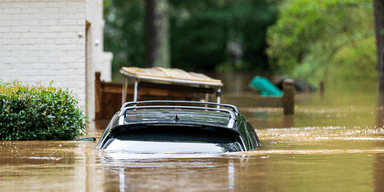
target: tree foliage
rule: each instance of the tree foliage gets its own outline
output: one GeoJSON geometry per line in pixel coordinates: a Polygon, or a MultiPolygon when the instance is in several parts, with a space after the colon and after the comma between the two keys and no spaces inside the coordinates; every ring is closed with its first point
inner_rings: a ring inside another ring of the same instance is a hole
{"type": "MultiPolygon", "coordinates": [[[[177,0],[169,0],[170,10],[169,8],[170,30],[171,62],[172,67],[181,68],[187,70],[214,70],[219,64],[228,63],[232,63],[233,54],[228,51],[228,45],[232,43],[239,45],[242,53],[235,59],[243,61],[246,65],[243,66],[243,70],[255,69],[270,70],[265,51],[267,45],[265,40],[267,27],[273,24],[276,20],[276,16],[277,12],[272,3],[266,0],[244,0],[240,1],[230,0],[185,0],[181,1],[177,0]]],[[[106,10],[105,18],[106,22],[104,33],[105,41],[105,50],[114,52],[113,65],[118,68],[122,66],[132,66],[145,67],[145,47],[144,20],[145,12],[143,8],[144,4],[142,0],[132,0],[128,1],[120,0],[112,0],[112,4],[106,10]]]]}
{"type": "Polygon", "coordinates": [[[106,8],[105,20],[104,35],[104,49],[107,51],[111,51],[114,55],[112,63],[112,70],[116,71],[122,67],[120,66],[130,66],[145,67],[144,59],[145,51],[145,30],[144,25],[145,12],[143,6],[143,1],[139,0],[132,0],[128,1],[118,0],[113,0],[110,6],[106,8]]]}
{"type": "Polygon", "coordinates": [[[239,46],[242,52],[239,59],[246,63],[243,70],[250,70],[255,69],[270,70],[265,51],[267,47],[266,42],[266,33],[267,27],[273,24],[276,20],[276,11],[271,3],[264,1],[225,1],[221,0],[213,1],[206,0],[192,1],[179,1],[173,0],[172,2],[176,11],[175,15],[171,21],[171,36],[172,62],[175,67],[186,68],[181,66],[185,63],[188,66],[192,66],[196,69],[214,69],[219,63],[231,62],[231,59],[236,56],[228,50],[228,45],[232,43],[239,46]]]}
{"type": "Polygon", "coordinates": [[[283,73],[293,75],[294,77],[307,78],[313,81],[321,79],[334,78],[372,78],[372,74],[375,63],[375,50],[366,49],[365,43],[375,43],[369,40],[374,36],[373,13],[371,1],[366,0],[287,0],[279,2],[279,14],[277,23],[268,30],[268,41],[271,46],[268,50],[268,54],[283,73]]]}

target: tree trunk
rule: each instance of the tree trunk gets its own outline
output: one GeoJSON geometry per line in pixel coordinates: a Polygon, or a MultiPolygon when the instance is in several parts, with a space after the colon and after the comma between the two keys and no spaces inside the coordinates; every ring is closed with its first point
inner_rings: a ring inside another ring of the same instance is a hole
{"type": "Polygon", "coordinates": [[[170,56],[168,31],[169,26],[169,22],[167,14],[168,10],[168,4],[167,0],[146,0],[146,14],[145,18],[146,30],[146,51],[147,67],[159,67],[170,68],[170,56]]]}
{"type": "Polygon", "coordinates": [[[383,107],[384,103],[384,70],[383,60],[384,54],[384,37],[381,32],[384,28],[384,0],[373,0],[374,11],[375,23],[375,30],[376,38],[377,50],[378,62],[377,66],[378,76],[378,105],[383,107]]]}

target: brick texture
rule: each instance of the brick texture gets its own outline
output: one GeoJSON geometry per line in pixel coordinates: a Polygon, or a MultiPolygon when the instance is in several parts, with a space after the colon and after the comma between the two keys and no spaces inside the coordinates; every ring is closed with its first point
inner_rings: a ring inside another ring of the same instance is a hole
{"type": "Polygon", "coordinates": [[[34,86],[39,80],[44,85],[48,86],[50,81],[54,81],[53,86],[71,90],[76,94],[79,99],[79,105],[83,106],[85,102],[85,27],[86,11],[85,0],[40,0],[36,1],[26,0],[8,2],[0,2],[0,80],[7,81],[20,80],[34,86]],[[79,33],[83,34],[80,38],[79,33]]]}

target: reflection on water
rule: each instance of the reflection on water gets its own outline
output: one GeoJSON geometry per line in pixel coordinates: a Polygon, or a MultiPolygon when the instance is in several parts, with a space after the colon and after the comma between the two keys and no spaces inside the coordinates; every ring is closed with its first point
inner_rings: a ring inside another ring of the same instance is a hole
{"type": "MultiPolygon", "coordinates": [[[[0,186],[3,191],[331,191],[384,191],[382,183],[384,176],[384,147],[383,108],[376,106],[375,94],[363,94],[343,95],[335,93],[334,97],[327,94],[325,101],[316,95],[298,96],[294,116],[284,118],[282,109],[254,108],[239,109],[245,113],[259,136],[263,146],[256,150],[242,153],[212,154],[181,154],[175,153],[155,154],[133,154],[118,152],[107,152],[95,149],[96,142],[52,141],[44,141],[0,142],[0,186]]],[[[90,129],[88,134],[99,139],[103,130],[90,129]]]]}

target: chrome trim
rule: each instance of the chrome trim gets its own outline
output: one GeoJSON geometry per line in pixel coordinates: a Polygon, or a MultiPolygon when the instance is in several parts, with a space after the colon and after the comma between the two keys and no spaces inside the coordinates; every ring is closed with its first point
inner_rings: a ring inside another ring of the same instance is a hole
{"type": "Polygon", "coordinates": [[[156,106],[136,106],[136,102],[134,102],[134,106],[130,107],[125,107],[120,110],[119,117],[119,125],[124,125],[120,123],[123,122],[124,122],[125,115],[124,115],[128,110],[147,109],[190,109],[207,110],[212,111],[223,112],[228,113],[230,117],[227,127],[229,128],[233,128],[234,126],[235,120],[237,115],[232,111],[230,110],[225,109],[209,108],[205,107],[185,106],[164,106],[160,105],[156,106]]]}
{"type": "Polygon", "coordinates": [[[233,119],[231,118],[228,123],[228,128],[233,128],[234,127],[235,119],[233,119]]]}
{"type": "Polygon", "coordinates": [[[119,114],[119,121],[118,125],[124,125],[124,116],[120,116],[119,114]]]}
{"type": "MultiPolygon", "coordinates": [[[[239,110],[236,106],[228,104],[222,104],[211,102],[192,101],[186,101],[168,100],[151,100],[151,101],[127,102],[122,105],[121,110],[126,107],[130,106],[130,105],[134,106],[138,104],[151,104],[162,103],[166,103],[185,104],[194,104],[209,105],[213,105],[220,106],[224,107],[231,108],[233,112],[237,115],[241,112],[239,110]]],[[[195,105],[194,107],[196,107],[195,105]]],[[[205,106],[204,108],[206,108],[205,106]]],[[[216,108],[215,110],[217,110],[216,108]]]]}
{"type": "Polygon", "coordinates": [[[130,110],[143,109],[194,109],[205,110],[223,112],[228,113],[230,116],[230,118],[235,119],[236,117],[235,113],[233,111],[225,109],[221,109],[204,107],[186,106],[168,106],[156,105],[154,106],[139,106],[125,107],[120,111],[119,116],[123,116],[124,115],[126,111],[130,110]]]}
{"type": "Polygon", "coordinates": [[[138,81],[139,80],[135,79],[134,90],[134,102],[137,102],[138,88],[138,81]]]}
{"type": "MultiPolygon", "coordinates": [[[[219,88],[217,92],[217,103],[220,104],[221,100],[220,98],[221,96],[221,88],[219,88]]],[[[217,104],[217,108],[220,109],[220,105],[218,105],[217,104]]]]}

